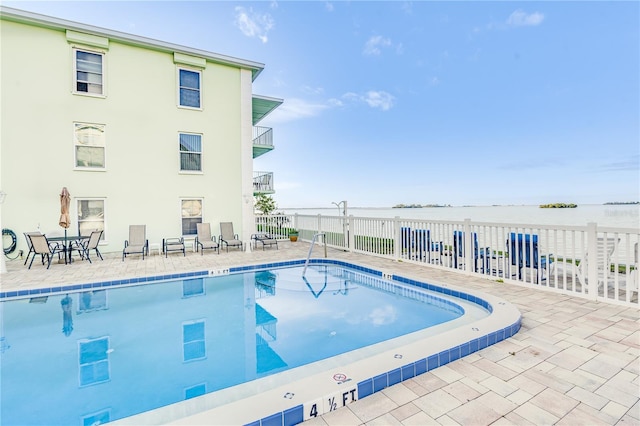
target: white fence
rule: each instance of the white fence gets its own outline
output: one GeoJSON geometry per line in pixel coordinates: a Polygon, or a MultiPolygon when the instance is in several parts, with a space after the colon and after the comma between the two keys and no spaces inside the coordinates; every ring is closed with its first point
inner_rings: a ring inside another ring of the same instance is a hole
{"type": "Polygon", "coordinates": [[[592,222],[586,226],[562,226],[526,224],[511,224],[465,221],[436,221],[345,216],[297,215],[257,216],[256,221],[257,230],[270,233],[280,238],[288,238],[289,229],[297,229],[301,240],[310,241],[315,233],[323,232],[328,246],[360,253],[452,270],[467,274],[484,276],[507,283],[553,291],[614,303],[638,307],[638,246],[640,238],[640,229],[628,228],[603,228],[592,222]]]}

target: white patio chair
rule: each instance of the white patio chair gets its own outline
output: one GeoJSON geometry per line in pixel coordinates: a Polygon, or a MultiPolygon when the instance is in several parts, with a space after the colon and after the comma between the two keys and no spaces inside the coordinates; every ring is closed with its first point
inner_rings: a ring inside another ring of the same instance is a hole
{"type": "Polygon", "coordinates": [[[639,283],[640,275],[638,270],[639,264],[639,244],[637,241],[634,245],[634,256],[633,265],[630,266],[634,269],[631,270],[629,278],[628,291],[632,291],[639,292],[639,283]]]}
{"type": "Polygon", "coordinates": [[[584,286],[588,286],[588,271],[590,262],[596,262],[597,268],[598,286],[603,285],[613,273],[610,271],[611,259],[612,255],[616,248],[620,240],[619,238],[607,237],[609,238],[598,238],[596,244],[596,252],[594,256],[587,251],[576,269],[576,274],[579,280],[584,286]]]}

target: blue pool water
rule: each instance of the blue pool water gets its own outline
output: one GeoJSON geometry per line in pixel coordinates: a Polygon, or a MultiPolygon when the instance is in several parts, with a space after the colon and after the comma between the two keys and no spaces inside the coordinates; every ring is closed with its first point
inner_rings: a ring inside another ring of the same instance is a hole
{"type": "Polygon", "coordinates": [[[304,279],[301,266],[276,267],[218,276],[195,276],[150,284],[119,287],[106,282],[104,286],[79,286],[57,294],[54,289],[2,302],[2,327],[0,409],[0,425],[55,424],[96,424],[115,420],[253,380],[381,342],[456,319],[465,313],[460,305],[430,292],[406,287],[365,271],[332,264],[310,266],[304,279]]]}

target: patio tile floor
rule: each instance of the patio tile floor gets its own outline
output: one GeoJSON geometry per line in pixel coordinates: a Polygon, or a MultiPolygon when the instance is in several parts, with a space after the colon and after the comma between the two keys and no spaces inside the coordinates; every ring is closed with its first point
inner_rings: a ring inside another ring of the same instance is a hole
{"type": "MultiPolygon", "coordinates": [[[[602,303],[552,292],[542,291],[420,265],[329,249],[329,257],[359,264],[436,284],[446,283],[495,295],[516,304],[523,316],[522,328],[515,336],[438,369],[402,382],[338,410],[307,422],[313,425],[397,425],[454,424],[470,425],[533,424],[584,425],[608,424],[640,425],[640,309],[602,303]]],[[[36,258],[30,271],[20,259],[7,262],[8,273],[0,275],[0,290],[4,291],[141,276],[246,265],[305,258],[309,249],[308,243],[279,242],[279,248],[246,252],[234,251],[201,255],[188,251],[186,257],[177,252],[167,256],[152,255],[143,259],[132,255],[123,262],[120,253],[104,253],[104,261],[77,261],[70,265],[53,263],[48,271],[36,258]]],[[[316,246],[313,257],[320,257],[323,251],[316,246]]]]}

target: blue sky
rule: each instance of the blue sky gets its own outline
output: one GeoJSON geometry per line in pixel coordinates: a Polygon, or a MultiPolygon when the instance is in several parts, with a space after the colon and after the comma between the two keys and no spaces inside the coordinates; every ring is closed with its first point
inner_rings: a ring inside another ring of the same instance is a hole
{"type": "Polygon", "coordinates": [[[582,204],[640,200],[640,2],[362,2],[322,1],[238,2],[20,2],[3,1],[4,5],[264,63],[266,68],[254,83],[254,93],[284,99],[284,104],[260,124],[274,129],[275,151],[254,160],[254,170],[273,171],[278,207],[332,207],[331,203],[346,199],[352,207],[385,207],[401,203],[471,205],[571,202],[582,204]]]}

